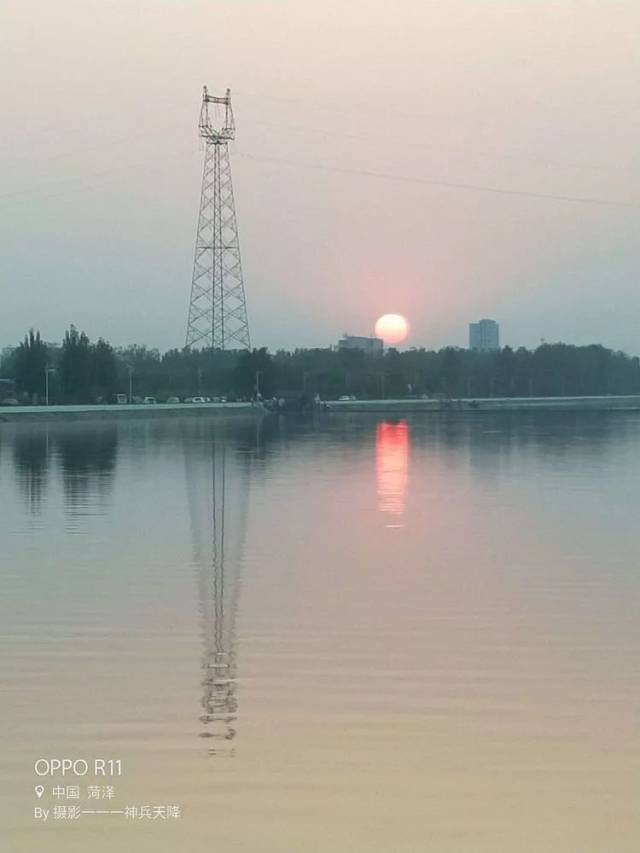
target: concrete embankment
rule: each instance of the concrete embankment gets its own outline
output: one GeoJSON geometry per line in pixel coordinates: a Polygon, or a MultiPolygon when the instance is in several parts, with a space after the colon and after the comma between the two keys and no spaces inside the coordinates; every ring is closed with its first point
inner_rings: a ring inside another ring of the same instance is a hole
{"type": "MultiPolygon", "coordinates": [[[[387,415],[448,412],[474,414],[521,411],[640,411],[640,395],[627,396],[494,398],[456,399],[399,399],[332,401],[327,403],[328,411],[338,413],[360,412],[387,415]]],[[[0,407],[0,423],[21,423],[50,421],[65,422],[135,418],[156,418],[181,416],[207,418],[259,417],[268,411],[264,405],[247,402],[237,403],[127,405],[84,405],[0,407]]]]}
{"type": "Polygon", "coordinates": [[[367,412],[385,414],[404,414],[426,412],[453,412],[476,413],[510,411],[535,411],[539,410],[558,411],[640,411],[640,395],[627,396],[557,397],[438,399],[406,399],[337,401],[329,403],[330,410],[336,412],[367,412]]]}
{"type": "Polygon", "coordinates": [[[51,421],[66,422],[94,420],[109,420],[115,418],[155,418],[177,416],[202,417],[230,417],[242,415],[252,417],[257,416],[264,412],[263,407],[248,403],[213,403],[209,404],[99,405],[31,406],[0,407],[0,423],[17,423],[51,421]]]}

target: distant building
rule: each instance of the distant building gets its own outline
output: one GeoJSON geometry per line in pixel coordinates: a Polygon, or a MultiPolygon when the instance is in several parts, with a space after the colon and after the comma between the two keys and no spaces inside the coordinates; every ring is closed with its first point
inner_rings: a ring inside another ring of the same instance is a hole
{"type": "Polygon", "coordinates": [[[16,388],[14,379],[5,378],[0,378],[0,401],[6,398],[12,398],[15,396],[16,388]]]}
{"type": "Polygon", "coordinates": [[[338,350],[344,349],[359,350],[363,351],[366,355],[380,355],[383,353],[384,345],[383,339],[375,337],[353,336],[346,334],[338,343],[338,350]]]}
{"type": "Polygon", "coordinates": [[[469,349],[484,351],[500,350],[499,337],[499,326],[496,321],[489,319],[483,319],[477,322],[469,324],[469,349]]]}

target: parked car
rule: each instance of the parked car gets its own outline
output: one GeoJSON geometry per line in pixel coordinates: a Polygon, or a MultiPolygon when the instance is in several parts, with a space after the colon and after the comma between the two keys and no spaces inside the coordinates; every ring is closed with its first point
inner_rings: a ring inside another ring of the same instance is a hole
{"type": "Polygon", "coordinates": [[[338,401],[349,401],[353,398],[349,395],[341,395],[338,399],[338,401]]]}
{"type": "Polygon", "coordinates": [[[9,406],[17,406],[19,405],[19,401],[15,398],[11,397],[7,397],[9,398],[5,398],[0,401],[0,405],[9,406]]]}
{"type": "Polygon", "coordinates": [[[121,393],[117,393],[115,396],[115,400],[116,404],[121,405],[127,404],[128,402],[128,398],[127,394],[121,393]]]}
{"type": "Polygon", "coordinates": [[[180,398],[176,396],[172,396],[167,398],[166,403],[169,404],[176,404],[180,403],[180,398]]]}
{"type": "Polygon", "coordinates": [[[143,398],[143,403],[146,404],[156,404],[157,402],[156,398],[151,396],[147,396],[143,398]]]}
{"type": "Polygon", "coordinates": [[[205,397],[201,396],[197,396],[190,399],[190,402],[197,403],[206,403],[207,399],[205,397]]]}

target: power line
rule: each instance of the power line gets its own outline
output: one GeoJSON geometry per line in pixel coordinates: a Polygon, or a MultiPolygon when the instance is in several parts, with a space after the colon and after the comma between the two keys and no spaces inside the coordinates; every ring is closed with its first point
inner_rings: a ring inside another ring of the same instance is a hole
{"type": "MultiPolygon", "coordinates": [[[[278,123],[257,119],[248,119],[247,124],[298,133],[325,136],[356,142],[366,142],[385,146],[399,144],[403,146],[422,150],[426,149],[442,154],[442,144],[415,139],[381,136],[379,132],[373,133],[356,133],[342,129],[336,130],[326,127],[317,127],[278,123]]],[[[455,144],[448,146],[447,153],[453,152],[493,160],[505,160],[510,162],[532,164],[546,168],[596,171],[607,173],[611,171],[601,164],[587,163],[574,163],[501,151],[493,151],[455,144]]]]}
{"type": "Polygon", "coordinates": [[[412,176],[401,175],[354,168],[337,166],[241,153],[242,158],[259,162],[268,162],[280,165],[310,170],[352,175],[404,183],[420,184],[450,189],[465,190],[500,195],[520,197],[608,207],[638,209],[639,203],[593,197],[588,197],[543,193],[532,191],[450,181],[412,176]]]}
{"type": "MultiPolygon", "coordinates": [[[[93,181],[97,178],[118,178],[127,173],[134,171],[136,175],[162,171],[164,167],[160,165],[149,166],[142,163],[129,163],[113,168],[103,169],[86,174],[45,181],[29,189],[14,190],[0,195],[0,210],[6,209],[13,203],[40,201],[72,194],[101,188],[109,185],[109,181],[99,183],[98,185],[84,183],[88,181],[93,181]],[[5,201],[9,201],[9,206],[1,203],[5,201]],[[46,192],[51,188],[54,192],[46,192]],[[60,190],[55,189],[62,186],[60,190]]],[[[184,159],[184,153],[177,152],[165,156],[163,161],[179,159],[184,159]]],[[[192,145],[184,152],[193,151],[192,145]]]]}
{"type": "MultiPolygon", "coordinates": [[[[373,118],[376,124],[376,135],[344,132],[342,124],[337,132],[328,127],[318,128],[305,127],[300,125],[273,125],[266,121],[247,119],[249,124],[261,124],[265,126],[281,127],[298,132],[307,132],[325,135],[339,136],[343,138],[380,141],[379,130],[380,116],[362,104],[350,104],[348,109],[342,109],[333,101],[323,102],[315,98],[299,98],[252,92],[251,96],[261,100],[267,99],[282,103],[297,104],[313,108],[322,112],[329,112],[333,115],[343,115],[352,119],[355,112],[366,118],[373,118]]],[[[586,168],[597,171],[608,172],[608,167],[602,164],[592,162],[580,164],[506,151],[483,150],[474,145],[473,147],[456,145],[455,148],[459,151],[483,157],[503,159],[516,162],[524,162],[561,168],[586,168]]],[[[385,115],[400,120],[404,119],[438,121],[438,116],[429,112],[401,111],[385,107],[385,115]]],[[[400,143],[414,147],[435,149],[439,147],[430,142],[408,139],[404,136],[400,143]]],[[[391,143],[398,140],[389,139],[391,143]]]]}
{"type": "MultiPolygon", "coordinates": [[[[539,192],[463,182],[449,181],[441,179],[397,174],[274,157],[238,152],[237,156],[247,160],[271,163],[288,167],[384,180],[400,183],[406,183],[500,195],[605,207],[628,209],[638,209],[640,203],[599,197],[578,196],[539,192]]],[[[99,178],[110,177],[134,170],[139,174],[157,170],[141,164],[126,164],[121,166],[99,170],[83,175],[45,181],[28,189],[19,189],[0,194],[0,202],[13,201],[27,201],[26,196],[46,199],[94,188],[84,183],[99,178]]],[[[172,161],[185,155],[177,152],[164,158],[172,161]]]]}

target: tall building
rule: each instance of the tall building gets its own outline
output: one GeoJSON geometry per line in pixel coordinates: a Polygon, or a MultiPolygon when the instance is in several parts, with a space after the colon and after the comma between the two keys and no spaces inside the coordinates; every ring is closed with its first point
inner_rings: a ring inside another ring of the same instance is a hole
{"type": "Polygon", "coordinates": [[[363,351],[368,355],[380,355],[383,353],[384,345],[383,339],[375,337],[353,336],[345,334],[343,338],[338,341],[338,349],[355,349],[363,351]]]}
{"type": "Polygon", "coordinates": [[[484,351],[500,350],[499,337],[499,326],[497,322],[491,319],[481,319],[480,321],[469,324],[469,349],[484,351]]]}

